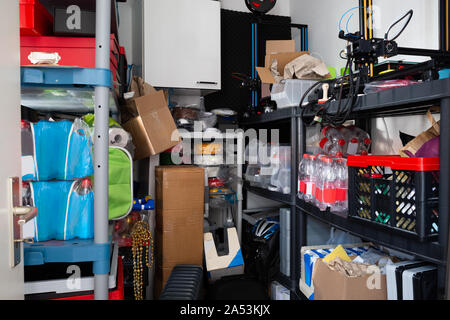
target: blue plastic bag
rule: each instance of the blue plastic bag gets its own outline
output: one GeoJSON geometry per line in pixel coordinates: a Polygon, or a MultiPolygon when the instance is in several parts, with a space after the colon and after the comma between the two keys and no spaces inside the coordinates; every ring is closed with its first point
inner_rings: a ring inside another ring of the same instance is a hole
{"type": "Polygon", "coordinates": [[[77,119],[73,122],[67,121],[60,121],[56,122],[48,121],[42,121],[31,125],[34,150],[34,170],[28,170],[24,172],[22,179],[28,181],[72,180],[87,177],[92,175],[94,171],[92,157],[92,142],[87,125],[81,119],[77,119]],[[34,175],[30,174],[34,171],[34,175]]]}
{"type": "Polygon", "coordinates": [[[82,182],[88,179],[73,181],[64,181],[34,182],[30,183],[32,199],[35,207],[38,207],[38,214],[35,220],[34,241],[39,242],[53,240],[92,239],[94,236],[94,195],[91,189],[81,188],[82,182]]]}

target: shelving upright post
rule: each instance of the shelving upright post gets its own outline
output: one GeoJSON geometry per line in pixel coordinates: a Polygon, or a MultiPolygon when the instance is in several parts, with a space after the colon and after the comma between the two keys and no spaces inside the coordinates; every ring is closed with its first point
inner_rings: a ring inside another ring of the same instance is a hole
{"type": "MultiPolygon", "coordinates": [[[[108,140],[109,134],[109,96],[110,88],[105,86],[97,86],[95,89],[95,114],[94,161],[95,165],[94,170],[94,179],[95,183],[94,190],[95,197],[94,210],[94,230],[95,236],[94,240],[96,244],[107,244],[109,240],[108,231],[108,214],[109,170],[109,154],[108,150],[109,146],[108,140]]],[[[110,69],[110,39],[111,17],[111,0],[96,0],[96,69],[110,69]]],[[[109,271],[105,267],[110,263],[100,263],[94,262],[95,286],[95,300],[108,300],[108,275],[109,271]]]]}

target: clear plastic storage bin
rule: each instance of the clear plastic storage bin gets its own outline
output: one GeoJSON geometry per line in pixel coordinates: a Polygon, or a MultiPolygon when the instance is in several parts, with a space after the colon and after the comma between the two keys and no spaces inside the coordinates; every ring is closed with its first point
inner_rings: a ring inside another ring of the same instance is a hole
{"type": "Polygon", "coordinates": [[[271,148],[271,161],[273,169],[273,173],[271,177],[271,185],[276,188],[278,192],[282,192],[284,194],[289,194],[290,192],[291,183],[290,179],[291,167],[291,146],[280,146],[277,148],[271,148]]]}
{"type": "MultiPolygon", "coordinates": [[[[271,99],[277,103],[277,107],[278,109],[290,107],[294,107],[298,106],[302,97],[306,91],[317,82],[312,80],[306,80],[290,79],[288,80],[284,80],[278,84],[274,84],[271,93],[271,99]]],[[[309,94],[305,100],[307,101],[309,94]]]]}

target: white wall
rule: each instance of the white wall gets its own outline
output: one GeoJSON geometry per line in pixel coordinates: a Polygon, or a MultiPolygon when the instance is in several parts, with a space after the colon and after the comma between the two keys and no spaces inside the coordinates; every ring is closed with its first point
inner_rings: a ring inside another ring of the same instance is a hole
{"type": "MultiPolygon", "coordinates": [[[[317,0],[313,1],[305,0],[291,0],[291,12],[293,22],[307,24],[309,28],[309,49],[314,56],[321,57],[327,65],[335,67],[339,70],[344,67],[346,62],[339,58],[339,52],[346,48],[346,41],[338,39],[340,17],[348,10],[358,6],[358,0],[317,0]]],[[[374,29],[376,37],[383,37],[391,23],[395,21],[410,9],[414,9],[414,17],[408,27],[398,40],[399,46],[437,49],[439,45],[439,0],[411,0],[407,1],[395,0],[374,0],[374,29]]],[[[348,29],[351,33],[359,30],[359,18],[358,11],[354,10],[354,15],[350,21],[348,29]]],[[[345,16],[341,25],[345,29],[349,15],[345,16]]]]}
{"type": "MultiPolygon", "coordinates": [[[[298,1],[296,0],[278,0],[276,6],[268,13],[272,15],[290,16],[290,12],[291,8],[290,5],[291,1],[298,1]]],[[[239,11],[245,12],[249,12],[249,11],[245,4],[244,0],[221,0],[222,6],[223,9],[239,11]]]]}
{"type": "Polygon", "coordinates": [[[142,26],[142,1],[146,0],[128,0],[124,3],[118,3],[119,25],[119,37],[120,45],[125,47],[128,65],[135,65],[136,74],[141,76],[142,68],[142,26]]]}

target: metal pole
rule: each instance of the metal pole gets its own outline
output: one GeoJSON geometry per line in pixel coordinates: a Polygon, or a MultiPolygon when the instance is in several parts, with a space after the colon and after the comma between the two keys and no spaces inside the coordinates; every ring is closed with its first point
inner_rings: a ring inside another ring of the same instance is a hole
{"type": "Polygon", "coordinates": [[[237,186],[237,206],[238,204],[237,213],[237,219],[236,223],[239,241],[242,243],[242,203],[243,199],[242,190],[243,186],[242,185],[243,172],[244,156],[244,135],[242,131],[238,131],[236,135],[237,143],[237,175],[238,179],[237,186]]]}
{"type": "MultiPolygon", "coordinates": [[[[94,155],[95,165],[94,178],[95,182],[94,189],[95,198],[94,211],[94,221],[95,243],[104,245],[109,242],[108,229],[108,209],[109,163],[109,131],[109,101],[110,87],[95,87],[95,122],[94,155]]],[[[96,69],[110,69],[110,37],[111,15],[111,0],[96,0],[96,69]]],[[[95,300],[108,300],[108,273],[104,274],[96,274],[94,279],[95,289],[95,300]]]]}
{"type": "MultiPolygon", "coordinates": [[[[297,165],[298,155],[298,120],[294,114],[291,118],[291,194],[290,221],[291,230],[290,257],[290,278],[291,282],[294,286],[294,290],[297,287],[300,274],[300,236],[296,230],[298,219],[296,212],[296,204],[298,185],[298,169],[297,165]]],[[[290,297],[296,297],[292,293],[290,297]]],[[[295,114],[295,107],[293,110],[295,114]]]]}

